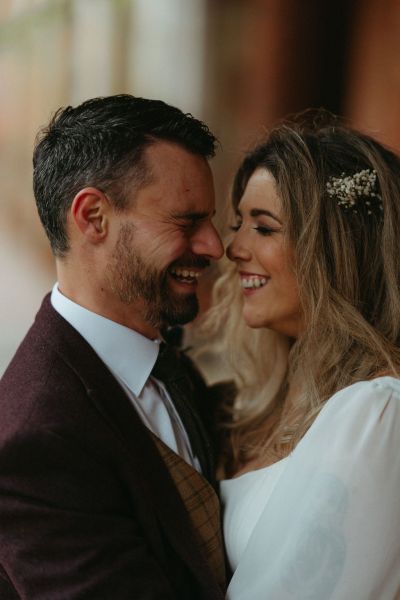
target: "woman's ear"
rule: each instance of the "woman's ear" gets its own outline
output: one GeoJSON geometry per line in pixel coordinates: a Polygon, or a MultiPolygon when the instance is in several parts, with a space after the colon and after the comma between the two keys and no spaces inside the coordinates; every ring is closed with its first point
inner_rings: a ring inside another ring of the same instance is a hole
{"type": "Polygon", "coordinates": [[[70,213],[72,224],[79,230],[80,234],[86,237],[89,242],[94,244],[101,243],[107,235],[108,231],[109,213],[110,205],[108,200],[104,193],[96,188],[89,187],[81,190],[76,194],[71,206],[70,213]]]}

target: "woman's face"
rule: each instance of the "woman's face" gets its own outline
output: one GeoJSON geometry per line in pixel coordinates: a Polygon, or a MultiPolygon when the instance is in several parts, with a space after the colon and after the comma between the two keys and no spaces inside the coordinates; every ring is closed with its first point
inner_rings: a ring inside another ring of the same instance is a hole
{"type": "Polygon", "coordinates": [[[238,284],[241,285],[244,299],[243,316],[248,325],[253,328],[266,327],[293,338],[298,336],[301,323],[301,313],[297,280],[293,271],[293,254],[289,243],[285,234],[285,218],[282,212],[282,205],[276,191],[274,178],[270,172],[259,167],[250,178],[237,209],[237,224],[233,228],[235,232],[232,242],[228,245],[227,254],[228,258],[236,263],[239,279],[238,284]]]}

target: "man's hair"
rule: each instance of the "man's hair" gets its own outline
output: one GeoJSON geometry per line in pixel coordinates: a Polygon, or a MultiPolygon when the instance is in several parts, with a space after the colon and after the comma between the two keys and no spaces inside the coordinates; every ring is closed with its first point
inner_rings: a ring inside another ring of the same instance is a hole
{"type": "Polygon", "coordinates": [[[91,99],[74,108],[70,106],[58,110],[48,125],[40,131],[37,137],[33,158],[33,187],[39,215],[55,255],[62,256],[70,249],[66,229],[66,215],[76,194],[85,187],[94,187],[108,194],[110,200],[119,211],[127,207],[132,193],[132,188],[137,189],[149,180],[150,174],[144,156],[145,149],[157,141],[167,141],[174,142],[190,152],[208,159],[215,154],[216,139],[205,124],[180,110],[161,101],[134,97],[130,95],[117,95],[91,99]]]}
{"type": "Polygon", "coordinates": [[[283,456],[285,446],[291,449],[311,424],[326,400],[339,390],[358,381],[374,378],[381,373],[400,373],[400,158],[373,139],[342,124],[338,118],[324,113],[308,113],[274,128],[263,141],[244,158],[235,178],[232,195],[233,210],[237,208],[251,177],[258,168],[268,170],[274,177],[285,223],[284,233],[292,251],[304,319],[304,330],[295,342],[267,329],[251,330],[243,324],[241,295],[234,266],[221,277],[215,288],[216,304],[213,314],[222,322],[226,346],[235,363],[235,369],[241,376],[238,380],[240,406],[230,430],[234,466],[272,450],[283,456]],[[301,380],[303,393],[283,417],[280,413],[282,395],[286,394],[288,383],[301,380]],[[360,173],[367,173],[373,184],[371,189],[362,185],[354,205],[342,202],[342,193],[351,201],[360,173]],[[231,349],[238,349],[237,357],[231,349]]]}

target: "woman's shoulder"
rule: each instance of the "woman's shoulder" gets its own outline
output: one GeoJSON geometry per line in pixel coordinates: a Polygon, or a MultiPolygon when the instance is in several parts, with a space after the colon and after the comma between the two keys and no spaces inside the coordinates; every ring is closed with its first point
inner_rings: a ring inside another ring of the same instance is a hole
{"type": "Polygon", "coordinates": [[[346,393],[353,390],[360,388],[366,390],[376,390],[380,391],[385,390],[392,391],[396,394],[400,395],[400,379],[390,375],[383,375],[378,377],[366,380],[363,380],[350,385],[336,393],[346,393]]]}
{"type": "Polygon", "coordinates": [[[373,379],[360,381],[350,385],[336,392],[333,396],[329,398],[324,407],[323,411],[330,411],[341,408],[344,404],[347,410],[352,410],[357,411],[360,409],[379,410],[382,406],[388,403],[393,403],[397,407],[400,401],[400,379],[390,376],[381,376],[373,379]]]}
{"type": "Polygon", "coordinates": [[[398,445],[400,441],[400,380],[390,376],[385,376],[355,383],[337,392],[327,401],[305,437],[324,439],[325,443],[331,443],[334,449],[345,445],[360,450],[368,446],[383,447],[385,443],[398,445]]]}

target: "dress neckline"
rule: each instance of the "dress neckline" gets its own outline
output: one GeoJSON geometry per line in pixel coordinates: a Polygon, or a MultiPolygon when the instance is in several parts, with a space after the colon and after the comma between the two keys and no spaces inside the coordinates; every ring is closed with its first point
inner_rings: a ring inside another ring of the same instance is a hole
{"type": "Polygon", "coordinates": [[[240,475],[230,478],[226,479],[222,479],[218,482],[221,484],[236,482],[242,482],[245,478],[248,479],[258,476],[268,471],[274,470],[274,468],[282,467],[285,462],[290,458],[291,454],[290,454],[285,457],[271,464],[264,467],[261,467],[257,469],[250,470],[240,475]]]}

